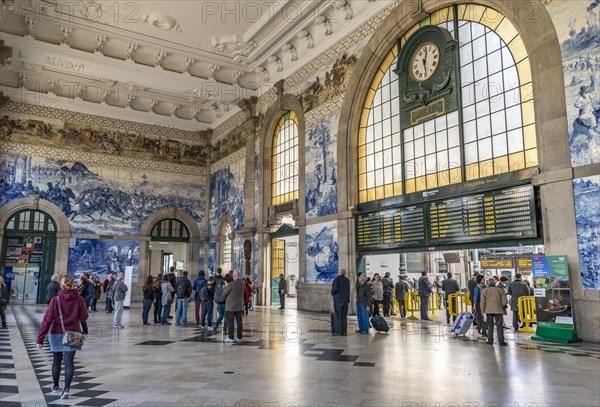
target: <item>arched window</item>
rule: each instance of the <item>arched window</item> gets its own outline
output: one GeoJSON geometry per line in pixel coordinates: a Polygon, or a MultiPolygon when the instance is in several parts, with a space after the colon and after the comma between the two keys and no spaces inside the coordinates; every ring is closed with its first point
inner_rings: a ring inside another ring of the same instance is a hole
{"type": "Polygon", "coordinates": [[[434,13],[407,31],[400,41],[400,48],[406,43],[407,39],[422,27],[432,25],[447,29],[459,43],[459,54],[462,106],[456,111],[413,126],[401,131],[398,77],[393,71],[399,51],[396,44],[385,58],[373,80],[365,101],[359,127],[358,144],[359,202],[366,202],[430,189],[531,167],[538,165],[531,71],[529,60],[523,41],[512,23],[505,17],[489,7],[470,4],[447,7],[434,13]]]}
{"type": "Polygon", "coordinates": [[[224,233],[223,249],[222,256],[224,264],[232,264],[232,238],[231,240],[232,227],[230,223],[226,223],[223,229],[224,233]]]}
{"type": "Polygon", "coordinates": [[[180,241],[185,242],[189,241],[189,230],[185,224],[177,219],[167,218],[169,219],[162,219],[153,226],[151,233],[151,240],[156,241],[156,240],[171,241],[180,241]]]}
{"type": "Polygon", "coordinates": [[[56,226],[53,219],[47,214],[41,211],[30,209],[24,210],[15,213],[6,223],[5,230],[9,232],[43,232],[56,233],[56,226]]]}
{"type": "Polygon", "coordinates": [[[298,177],[299,173],[298,162],[298,149],[299,129],[297,115],[291,111],[284,114],[280,119],[276,127],[274,135],[272,153],[272,205],[275,205],[293,200],[298,198],[298,177]]]}

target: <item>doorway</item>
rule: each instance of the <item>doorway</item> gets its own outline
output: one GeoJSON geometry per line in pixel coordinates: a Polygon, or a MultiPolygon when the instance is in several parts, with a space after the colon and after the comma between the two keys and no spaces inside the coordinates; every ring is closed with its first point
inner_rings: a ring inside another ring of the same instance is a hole
{"type": "Polygon", "coordinates": [[[2,250],[2,274],[8,289],[11,302],[19,304],[28,304],[45,303],[48,285],[54,272],[54,265],[56,254],[56,223],[48,214],[40,210],[26,209],[17,212],[9,218],[5,225],[5,232],[2,250]]]}
{"type": "Polygon", "coordinates": [[[271,234],[271,245],[272,249],[271,256],[271,306],[280,306],[281,302],[278,288],[280,279],[280,275],[283,275],[286,282],[287,293],[285,299],[285,307],[291,309],[297,309],[297,287],[299,279],[300,260],[299,239],[298,230],[286,224],[284,224],[279,230],[271,234]]]}
{"type": "Polygon", "coordinates": [[[189,269],[190,265],[188,255],[189,230],[185,224],[178,219],[168,218],[159,221],[153,226],[151,234],[151,242],[149,246],[149,267],[151,275],[165,274],[169,272],[170,267],[175,267],[176,274],[180,276],[184,270],[188,271],[191,276],[194,271],[189,269]]]}

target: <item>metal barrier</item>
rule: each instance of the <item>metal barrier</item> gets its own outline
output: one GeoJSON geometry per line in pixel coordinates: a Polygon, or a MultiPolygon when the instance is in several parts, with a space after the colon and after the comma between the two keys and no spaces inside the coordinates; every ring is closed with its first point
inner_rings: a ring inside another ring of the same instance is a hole
{"type": "Polygon", "coordinates": [[[436,293],[432,293],[429,297],[428,309],[431,313],[432,314],[428,317],[431,319],[437,319],[438,317],[435,313],[436,310],[440,310],[440,296],[436,293]]]}
{"type": "Polygon", "coordinates": [[[519,319],[526,325],[518,330],[520,331],[518,332],[535,333],[535,330],[530,325],[537,322],[535,311],[536,307],[535,302],[535,296],[523,296],[518,299],[518,311],[519,319]]]}
{"type": "Polygon", "coordinates": [[[448,311],[451,316],[458,317],[461,312],[469,311],[470,309],[469,293],[453,293],[448,296],[448,311]]]}
{"type": "Polygon", "coordinates": [[[412,320],[419,320],[413,313],[420,311],[420,297],[418,296],[418,292],[414,291],[412,292],[408,292],[405,297],[405,305],[406,311],[410,313],[410,316],[407,317],[407,319],[412,320]]]}

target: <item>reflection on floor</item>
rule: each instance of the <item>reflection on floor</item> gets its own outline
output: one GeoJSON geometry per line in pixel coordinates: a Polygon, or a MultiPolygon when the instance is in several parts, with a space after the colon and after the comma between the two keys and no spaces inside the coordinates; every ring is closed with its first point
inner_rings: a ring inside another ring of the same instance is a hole
{"type": "MultiPolygon", "coordinates": [[[[115,331],[110,328],[112,320],[103,312],[93,313],[89,322],[90,334],[83,350],[76,354],[77,371],[69,400],[64,401],[64,405],[110,406],[327,406],[429,406],[434,405],[473,406],[493,403],[497,406],[595,406],[599,405],[600,347],[593,344],[566,345],[532,342],[526,336],[507,333],[508,347],[489,346],[473,332],[467,338],[455,338],[448,326],[438,322],[407,322],[395,317],[387,319],[392,329],[388,334],[355,335],[356,319],[350,316],[349,337],[330,336],[329,315],[305,313],[294,310],[258,307],[244,319],[244,341],[239,345],[222,344],[222,332],[205,332],[196,327],[142,326],[139,306],[124,312],[125,329],[115,331]]],[[[0,379],[0,405],[63,405],[56,395],[51,394],[50,351],[35,348],[36,326],[43,316],[44,306],[11,306],[19,327],[9,322],[10,343],[6,342],[7,334],[0,334],[0,359],[3,364],[0,379]],[[14,370],[10,367],[9,346],[24,351],[15,353],[14,370]]]]}

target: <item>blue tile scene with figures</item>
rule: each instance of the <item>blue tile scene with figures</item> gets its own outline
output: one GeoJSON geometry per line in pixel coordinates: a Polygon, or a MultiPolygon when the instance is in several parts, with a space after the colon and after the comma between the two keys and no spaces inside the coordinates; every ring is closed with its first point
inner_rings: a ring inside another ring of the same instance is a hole
{"type": "Polygon", "coordinates": [[[138,274],[140,242],[131,240],[115,240],[87,239],[77,238],[71,240],[69,251],[69,257],[67,269],[68,274],[72,275],[77,279],[82,272],[96,276],[99,276],[101,281],[104,281],[108,273],[125,272],[125,267],[132,266],[134,271],[133,276],[133,282],[137,283],[138,274]]]}
{"type": "Polygon", "coordinates": [[[234,252],[233,259],[232,269],[239,270],[242,275],[246,274],[245,273],[244,268],[244,254],[243,247],[244,239],[235,237],[233,244],[233,248],[234,252]]]}
{"type": "Polygon", "coordinates": [[[260,180],[259,175],[259,158],[258,154],[255,154],[254,161],[254,188],[255,192],[254,199],[254,227],[258,229],[259,211],[259,185],[260,180]]]}
{"type": "Polygon", "coordinates": [[[306,166],[306,219],[321,217],[337,213],[337,125],[339,118],[339,112],[318,122],[307,127],[306,132],[305,160],[306,166]]]}
{"type": "Polygon", "coordinates": [[[210,235],[214,236],[218,235],[220,231],[218,229],[224,216],[228,214],[232,221],[234,230],[241,230],[244,226],[244,167],[243,162],[238,162],[233,165],[220,170],[211,175],[210,180],[210,235]]]}
{"type": "Polygon", "coordinates": [[[600,26],[599,7],[597,2],[591,1],[557,1],[550,3],[547,7],[556,28],[561,47],[563,65],[571,158],[572,166],[579,166],[600,162],[600,91],[598,87],[600,82],[600,26]]]}
{"type": "Polygon", "coordinates": [[[207,272],[210,273],[214,272],[218,266],[217,267],[217,263],[218,243],[214,242],[212,242],[208,244],[208,251],[207,268],[207,272]]]}
{"type": "Polygon", "coordinates": [[[313,225],[306,226],[306,284],[324,284],[331,283],[337,275],[339,265],[338,254],[338,226],[336,221],[313,225]]]}
{"type": "Polygon", "coordinates": [[[0,180],[0,206],[19,198],[36,195],[57,205],[69,219],[72,233],[81,233],[121,235],[139,235],[141,226],[152,213],[174,205],[191,216],[201,227],[205,214],[206,206],[204,178],[190,175],[183,177],[182,175],[114,166],[90,165],[75,161],[52,160],[44,158],[13,155],[4,155],[0,165],[0,172],[4,175],[0,180]]]}
{"type": "Polygon", "coordinates": [[[592,177],[580,178],[573,181],[575,203],[576,221],[582,284],[585,289],[600,289],[600,253],[599,249],[600,237],[600,176],[594,176],[592,177]]]}

